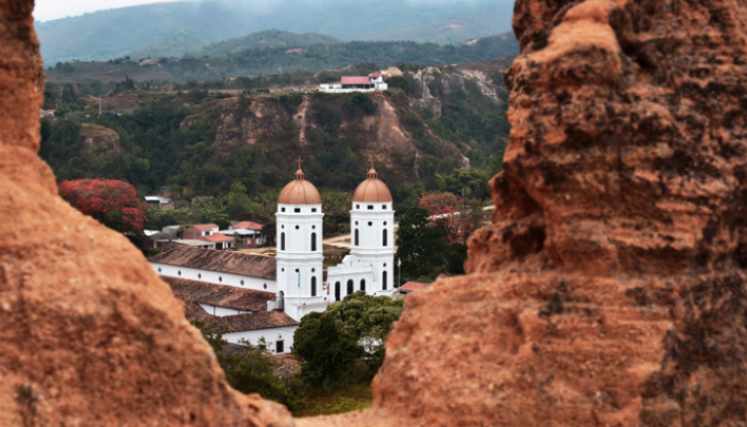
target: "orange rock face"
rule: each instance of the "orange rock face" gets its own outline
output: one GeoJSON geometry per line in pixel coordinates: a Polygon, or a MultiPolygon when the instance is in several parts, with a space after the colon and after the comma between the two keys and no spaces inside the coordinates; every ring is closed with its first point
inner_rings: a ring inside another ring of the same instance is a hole
{"type": "Polygon", "coordinates": [[[433,425],[596,425],[623,426],[745,425],[747,414],[747,318],[745,217],[747,166],[747,60],[747,8],[734,1],[589,0],[585,1],[517,0],[514,27],[523,52],[504,77],[511,89],[509,119],[513,127],[502,173],[491,182],[496,209],[492,227],[480,231],[471,241],[467,277],[441,281],[407,299],[407,310],[387,342],[387,359],[375,383],[376,410],[433,425]]]}
{"type": "Polygon", "coordinates": [[[263,401],[257,396],[244,396],[229,388],[212,351],[198,331],[185,322],[182,304],[176,301],[167,285],[157,278],[139,252],[123,237],[78,212],[57,196],[54,175],[36,155],[39,142],[39,113],[44,84],[42,66],[32,25],[33,1],[0,0],[0,237],[0,426],[182,426],[284,426],[291,422],[286,409],[263,401]]]}

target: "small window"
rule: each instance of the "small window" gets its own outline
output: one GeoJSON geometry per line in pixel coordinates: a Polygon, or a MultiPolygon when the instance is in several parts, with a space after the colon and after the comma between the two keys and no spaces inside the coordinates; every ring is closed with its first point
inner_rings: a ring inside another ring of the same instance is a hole
{"type": "Polygon", "coordinates": [[[264,289],[267,289],[267,284],[266,283],[263,285],[264,289]]]}
{"type": "Polygon", "coordinates": [[[281,233],[281,251],[285,251],[285,232],[281,233]]]}
{"type": "Polygon", "coordinates": [[[299,213],[301,212],[301,208],[295,208],[294,211],[295,213],[299,213]]]}
{"type": "Polygon", "coordinates": [[[382,205],[382,209],[385,210],[387,209],[387,205],[382,205]]]}
{"type": "Polygon", "coordinates": [[[222,277],[219,277],[219,282],[223,283],[222,282],[222,277]]]}
{"type": "Polygon", "coordinates": [[[312,208],[311,211],[312,213],[316,213],[317,212],[317,208],[312,208]]]}
{"type": "Polygon", "coordinates": [[[368,205],[368,210],[374,210],[374,205],[368,205]]]}
{"type": "Polygon", "coordinates": [[[366,291],[366,284],[365,279],[361,279],[360,284],[360,290],[362,291],[366,291]]]}
{"type": "Polygon", "coordinates": [[[355,246],[359,246],[360,245],[359,240],[359,230],[357,229],[355,229],[354,238],[355,242],[354,243],[355,246]]]}
{"type": "Polygon", "coordinates": [[[311,271],[314,272],[315,272],[315,268],[312,268],[311,271]]]}
{"type": "Polygon", "coordinates": [[[311,281],[311,296],[313,297],[317,296],[317,292],[316,287],[317,289],[317,280],[316,276],[312,276],[311,281]]]}
{"type": "Polygon", "coordinates": [[[244,286],[245,283],[244,280],[241,280],[240,282],[241,286],[244,286]]]}
{"type": "Polygon", "coordinates": [[[388,246],[388,236],[387,229],[384,229],[383,232],[383,246],[386,247],[388,246]]]}
{"type": "Polygon", "coordinates": [[[301,229],[300,228],[300,226],[296,225],[295,228],[297,230],[301,229]]]}
{"type": "Polygon", "coordinates": [[[352,279],[349,279],[347,283],[347,295],[352,295],[350,294],[354,293],[354,283],[352,279]]]}
{"type": "Polygon", "coordinates": [[[284,341],[280,340],[278,341],[276,341],[276,353],[284,353],[284,341]]]}
{"type": "Polygon", "coordinates": [[[282,207],[284,208],[281,208],[281,212],[286,212],[286,208],[282,207]]]}
{"type": "Polygon", "coordinates": [[[356,209],[360,209],[360,205],[356,205],[356,209]]]}
{"type": "Polygon", "coordinates": [[[281,268],[281,272],[284,272],[286,270],[283,268],[281,268]]]}
{"type": "Polygon", "coordinates": [[[315,229],[316,228],[315,225],[312,225],[312,229],[315,229]]]}
{"type": "Polygon", "coordinates": [[[383,224],[385,227],[387,224],[386,220],[383,224]]]}
{"type": "Polygon", "coordinates": [[[201,274],[198,274],[198,279],[201,279],[202,278],[201,274]]]}
{"type": "Polygon", "coordinates": [[[356,226],[360,224],[359,223],[358,221],[355,221],[355,224],[356,226]]]}
{"type": "Polygon", "coordinates": [[[281,229],[284,229],[285,228],[284,225],[281,225],[281,229]]]}
{"type": "Polygon", "coordinates": [[[340,282],[336,282],[335,287],[335,301],[341,301],[341,286],[340,282]]]}
{"type": "Polygon", "coordinates": [[[159,266],[158,271],[159,274],[160,272],[161,274],[162,270],[159,266]]]}
{"type": "Polygon", "coordinates": [[[383,271],[382,276],[382,278],[383,290],[387,290],[388,283],[387,285],[388,274],[387,271],[383,271]]]}
{"type": "Polygon", "coordinates": [[[180,270],[178,272],[179,277],[180,276],[182,275],[182,274],[180,270]]]}
{"type": "Polygon", "coordinates": [[[369,221],[368,224],[368,226],[372,226],[373,224],[373,223],[369,221]]]}
{"type": "Polygon", "coordinates": [[[311,238],[311,250],[312,252],[316,252],[317,250],[317,242],[316,233],[312,233],[311,238]]]}

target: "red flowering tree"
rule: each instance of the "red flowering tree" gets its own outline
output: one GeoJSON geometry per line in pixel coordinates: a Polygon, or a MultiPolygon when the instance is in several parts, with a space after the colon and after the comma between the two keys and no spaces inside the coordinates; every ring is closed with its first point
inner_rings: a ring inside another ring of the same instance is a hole
{"type": "Polygon", "coordinates": [[[446,236],[449,245],[460,244],[464,244],[467,237],[469,237],[476,228],[479,222],[479,216],[477,219],[471,211],[466,210],[462,205],[459,197],[451,193],[431,193],[429,194],[421,194],[419,201],[419,206],[427,211],[433,224],[443,227],[446,232],[446,236]]]}
{"type": "Polygon", "coordinates": [[[59,185],[59,194],[79,211],[96,219],[111,228],[121,232],[142,231],[146,217],[143,204],[138,198],[134,187],[127,182],[118,180],[85,179],[72,181],[62,181],[59,185]]]}

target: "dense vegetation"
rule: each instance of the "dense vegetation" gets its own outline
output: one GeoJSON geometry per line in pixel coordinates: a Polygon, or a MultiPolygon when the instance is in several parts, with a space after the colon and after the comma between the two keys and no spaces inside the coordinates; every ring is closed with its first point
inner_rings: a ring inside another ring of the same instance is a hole
{"type": "MultiPolygon", "coordinates": [[[[186,82],[190,80],[201,81],[261,74],[298,71],[315,71],[339,68],[361,63],[374,63],[381,67],[389,67],[400,62],[439,66],[447,64],[484,61],[499,57],[518,54],[518,43],[513,36],[500,35],[479,39],[473,43],[454,45],[442,45],[404,41],[392,42],[365,42],[357,41],[335,44],[308,46],[293,50],[286,46],[258,49],[239,50],[225,57],[197,56],[182,58],[162,58],[144,62],[129,57],[99,62],[60,62],[47,70],[49,81],[58,82],[89,83],[97,79],[102,81],[123,80],[128,77],[142,81],[159,81],[186,82]]],[[[234,52],[238,48],[228,48],[220,44],[214,52],[209,49],[205,53],[224,53],[224,48],[234,52]]]]}
{"type": "Polygon", "coordinates": [[[291,0],[256,3],[219,1],[212,0],[196,2],[163,2],[155,4],[105,10],[76,17],[35,24],[41,43],[42,55],[47,66],[66,61],[100,61],[130,55],[135,51],[147,51],[149,47],[156,47],[166,56],[182,57],[185,52],[196,52],[208,44],[245,36],[251,33],[271,29],[301,33],[319,33],[345,40],[408,40],[447,43],[472,39],[510,31],[513,0],[427,3],[395,0],[374,4],[341,0],[324,1],[291,0]]]}

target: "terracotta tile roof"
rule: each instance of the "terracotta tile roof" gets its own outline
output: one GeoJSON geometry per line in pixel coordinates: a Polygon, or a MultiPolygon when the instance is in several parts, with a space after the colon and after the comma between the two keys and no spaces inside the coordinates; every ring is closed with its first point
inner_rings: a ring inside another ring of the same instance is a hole
{"type": "Polygon", "coordinates": [[[192,225],[190,228],[196,229],[202,231],[211,231],[215,229],[219,228],[219,226],[215,224],[200,224],[196,225],[192,225]]]}
{"type": "Polygon", "coordinates": [[[411,281],[409,281],[399,288],[400,290],[404,290],[410,292],[416,291],[424,288],[429,285],[423,283],[411,281]]]}
{"type": "Polygon", "coordinates": [[[206,312],[197,302],[193,301],[188,293],[181,291],[175,291],[173,294],[185,304],[185,317],[188,319],[199,319],[205,322],[207,326],[213,327],[226,332],[241,332],[274,328],[298,326],[300,324],[285,313],[280,311],[260,312],[221,317],[211,315],[206,312]]]}
{"type": "Polygon", "coordinates": [[[352,76],[344,76],[341,80],[341,84],[344,85],[370,85],[371,83],[370,78],[368,77],[352,76]]]}
{"type": "Polygon", "coordinates": [[[234,241],[234,239],[232,238],[219,233],[207,236],[200,236],[199,238],[202,240],[215,243],[218,243],[234,241]]]}
{"type": "Polygon", "coordinates": [[[233,229],[243,229],[257,231],[261,231],[264,226],[261,224],[250,221],[243,221],[236,224],[231,227],[233,229]]]}
{"type": "Polygon", "coordinates": [[[178,292],[187,294],[191,300],[199,303],[232,309],[246,311],[267,311],[267,301],[274,301],[276,297],[274,293],[239,288],[194,281],[190,280],[161,276],[162,280],[169,284],[172,290],[175,294],[178,292]]]}
{"type": "Polygon", "coordinates": [[[175,266],[241,275],[272,280],[276,280],[276,259],[272,257],[266,257],[262,256],[183,246],[180,246],[150,258],[149,262],[175,266]]]}

